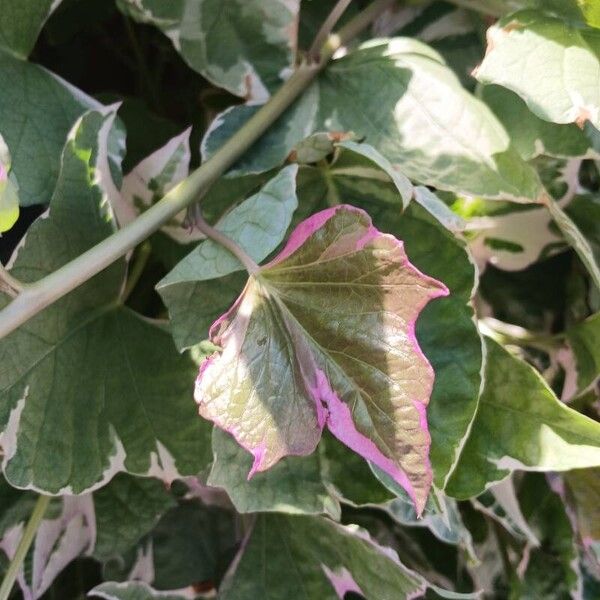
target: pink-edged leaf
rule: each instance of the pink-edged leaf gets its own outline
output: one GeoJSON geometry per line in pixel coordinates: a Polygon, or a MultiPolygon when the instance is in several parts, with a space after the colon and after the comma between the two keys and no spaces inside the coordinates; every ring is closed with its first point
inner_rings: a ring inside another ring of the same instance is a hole
{"type": "Polygon", "coordinates": [[[430,437],[427,426],[426,409],[435,376],[415,337],[415,321],[429,300],[448,293],[444,285],[418,271],[409,261],[400,241],[375,229],[368,215],[360,209],[343,205],[317,213],[299,225],[280,254],[251,278],[239,299],[211,328],[211,340],[223,349],[202,363],[195,394],[202,415],[227,431],[255,457],[249,476],[269,468],[286,455],[308,455],[315,449],[325,425],[343,443],[384,470],[406,489],[421,513],[433,478],[429,458],[430,437]]]}

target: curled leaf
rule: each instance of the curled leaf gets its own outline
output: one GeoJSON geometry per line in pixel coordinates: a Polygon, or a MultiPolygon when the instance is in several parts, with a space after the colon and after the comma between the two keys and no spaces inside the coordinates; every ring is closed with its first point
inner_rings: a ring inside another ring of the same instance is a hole
{"type": "Polygon", "coordinates": [[[425,413],[434,381],[434,372],[420,349],[415,336],[415,321],[429,300],[448,293],[444,285],[420,272],[409,262],[400,241],[377,230],[363,210],[343,205],[316,213],[297,227],[282,252],[248,281],[245,289],[232,308],[211,326],[211,340],[223,350],[207,359],[201,366],[195,394],[202,415],[230,433],[255,457],[249,476],[269,468],[286,455],[308,455],[315,449],[325,425],[343,443],[384,470],[407,490],[420,514],[431,485],[432,474],[429,462],[430,437],[425,413]]]}

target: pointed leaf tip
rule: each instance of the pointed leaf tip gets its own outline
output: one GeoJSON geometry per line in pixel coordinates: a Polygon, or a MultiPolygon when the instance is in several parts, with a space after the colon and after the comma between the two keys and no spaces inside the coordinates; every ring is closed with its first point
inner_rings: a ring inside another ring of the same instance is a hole
{"type": "Polygon", "coordinates": [[[249,476],[269,468],[286,455],[308,455],[315,449],[325,424],[340,441],[381,468],[406,489],[421,514],[431,485],[432,472],[429,460],[430,437],[425,413],[434,382],[434,371],[420,348],[415,334],[416,319],[430,300],[449,294],[445,285],[423,274],[409,262],[401,241],[377,230],[364,210],[342,205],[317,213],[296,227],[281,253],[249,280],[239,299],[211,328],[211,341],[224,349],[202,363],[194,394],[201,414],[228,432],[255,457],[249,476]]]}

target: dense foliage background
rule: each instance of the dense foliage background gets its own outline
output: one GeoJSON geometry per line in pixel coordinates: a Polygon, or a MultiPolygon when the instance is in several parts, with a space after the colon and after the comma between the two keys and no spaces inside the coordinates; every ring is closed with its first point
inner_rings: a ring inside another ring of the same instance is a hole
{"type": "MultiPolygon", "coordinates": [[[[483,0],[378,2],[386,9],[349,41],[257,143],[193,205],[95,277],[83,273],[78,287],[0,340],[0,573],[6,574],[39,497],[51,496],[10,598],[145,600],[151,598],[295,599],[360,598],[387,600],[417,597],[546,599],[600,599],[600,3],[595,0],[483,0]],[[213,239],[200,214],[263,267],[250,278],[237,257],[213,239]],[[303,241],[292,259],[280,251],[292,234],[303,241]],[[208,331],[242,293],[239,310],[208,331]],[[384,232],[404,242],[404,252],[384,232]]],[[[318,0],[0,0],[0,215],[3,307],[26,285],[47,276],[135,220],[234,137],[303,62],[317,32],[336,2],[318,0]]],[[[355,22],[372,3],[352,0],[337,26],[355,22]]]]}

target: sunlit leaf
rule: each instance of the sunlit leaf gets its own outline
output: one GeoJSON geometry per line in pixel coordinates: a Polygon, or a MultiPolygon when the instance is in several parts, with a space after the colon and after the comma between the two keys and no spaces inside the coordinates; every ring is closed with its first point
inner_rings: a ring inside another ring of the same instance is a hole
{"type": "Polygon", "coordinates": [[[433,477],[428,460],[429,440],[425,412],[433,382],[433,373],[414,336],[415,319],[430,299],[447,294],[445,286],[424,275],[409,263],[400,241],[376,231],[365,212],[344,206],[318,213],[298,226],[282,253],[250,279],[234,306],[211,327],[211,340],[224,350],[203,362],[195,388],[201,414],[231,433],[255,458],[250,474],[268,469],[286,455],[308,455],[315,449],[325,424],[338,439],[385,470],[404,486],[421,511],[433,477]]]}
{"type": "MultiPolygon", "coordinates": [[[[518,201],[536,201],[542,193],[537,175],[511,148],[507,134],[488,107],[463,89],[458,80],[436,52],[426,45],[408,38],[371,42],[335,61],[278,122],[233,169],[232,174],[264,171],[281,164],[296,143],[315,131],[353,131],[359,138],[363,138],[411,180],[447,190],[492,198],[503,198],[518,201]]],[[[234,132],[256,112],[256,107],[246,105],[229,109],[215,120],[203,142],[204,157],[212,155],[234,132]]]]}

